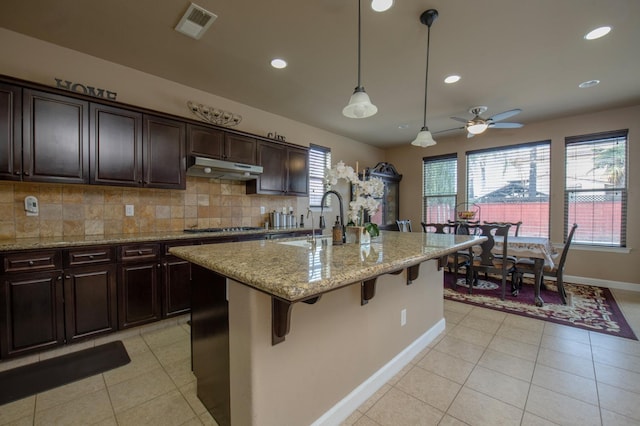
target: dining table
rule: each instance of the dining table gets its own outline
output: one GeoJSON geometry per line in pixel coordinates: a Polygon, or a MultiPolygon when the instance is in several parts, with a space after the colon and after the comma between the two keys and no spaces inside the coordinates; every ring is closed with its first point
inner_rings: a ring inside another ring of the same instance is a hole
{"type": "MultiPolygon", "coordinates": [[[[553,269],[555,260],[558,254],[550,240],[544,237],[512,236],[508,236],[507,241],[507,256],[517,258],[531,258],[534,262],[534,299],[536,306],[540,307],[544,305],[544,301],[540,295],[540,291],[543,281],[543,271],[545,267],[553,269]]],[[[494,236],[495,245],[491,251],[497,254],[502,254],[504,241],[504,237],[500,236],[494,236]]],[[[518,294],[519,289],[512,287],[512,293],[514,296],[518,294]]]]}

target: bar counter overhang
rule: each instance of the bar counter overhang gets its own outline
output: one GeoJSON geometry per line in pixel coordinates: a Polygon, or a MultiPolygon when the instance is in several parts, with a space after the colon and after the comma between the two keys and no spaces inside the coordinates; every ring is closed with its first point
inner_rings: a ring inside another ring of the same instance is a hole
{"type": "Polygon", "coordinates": [[[453,235],[384,232],[367,246],[349,244],[334,246],[320,239],[314,246],[305,240],[256,241],[171,248],[172,253],[192,262],[192,345],[193,369],[198,381],[198,395],[219,424],[248,425],[319,424],[338,424],[406,365],[444,329],[442,271],[438,267],[439,259],[448,254],[482,242],[483,238],[453,235]]]}

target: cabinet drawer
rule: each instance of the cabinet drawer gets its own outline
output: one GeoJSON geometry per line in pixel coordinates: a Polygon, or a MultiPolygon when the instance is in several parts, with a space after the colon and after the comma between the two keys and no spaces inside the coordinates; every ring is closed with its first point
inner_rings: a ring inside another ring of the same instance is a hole
{"type": "Polygon", "coordinates": [[[70,267],[96,264],[111,263],[115,261],[114,251],[112,247],[104,246],[97,247],[72,249],[71,249],[66,252],[65,261],[65,265],[70,267]]]}
{"type": "Polygon", "coordinates": [[[139,261],[152,260],[157,258],[159,253],[159,244],[139,244],[137,245],[131,245],[121,246],[119,249],[119,258],[121,262],[135,262],[139,261]]]}
{"type": "Polygon", "coordinates": [[[61,257],[58,251],[50,251],[26,252],[9,253],[3,256],[3,272],[8,273],[17,272],[40,271],[44,271],[60,269],[60,259],[61,257]]]}

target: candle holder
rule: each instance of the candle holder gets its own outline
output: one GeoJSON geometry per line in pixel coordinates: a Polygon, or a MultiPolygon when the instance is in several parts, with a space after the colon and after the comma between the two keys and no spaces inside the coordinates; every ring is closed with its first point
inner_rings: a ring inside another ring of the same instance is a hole
{"type": "Polygon", "coordinates": [[[197,104],[188,100],[187,104],[190,111],[195,115],[202,120],[210,123],[227,127],[232,127],[237,125],[242,121],[242,117],[240,115],[217,108],[212,107],[201,104],[197,104]]]}

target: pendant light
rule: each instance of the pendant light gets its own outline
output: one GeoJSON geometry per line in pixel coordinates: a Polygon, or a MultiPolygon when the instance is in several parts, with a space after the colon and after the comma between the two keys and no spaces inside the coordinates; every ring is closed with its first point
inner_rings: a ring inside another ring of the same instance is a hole
{"type": "Polygon", "coordinates": [[[364,118],[372,116],[377,113],[377,107],[371,103],[370,99],[361,83],[361,0],[358,0],[358,80],[357,85],[351,97],[347,106],[343,110],[343,115],[350,118],[364,118]]]}
{"type": "Polygon", "coordinates": [[[428,76],[429,62],[429,52],[430,32],[431,26],[438,16],[437,10],[433,9],[429,9],[421,14],[420,19],[421,22],[428,27],[427,40],[426,63],[425,83],[424,102],[424,117],[423,126],[415,139],[410,143],[415,146],[426,147],[435,145],[436,143],[432,136],[432,135],[427,126],[426,121],[428,76]]]}

